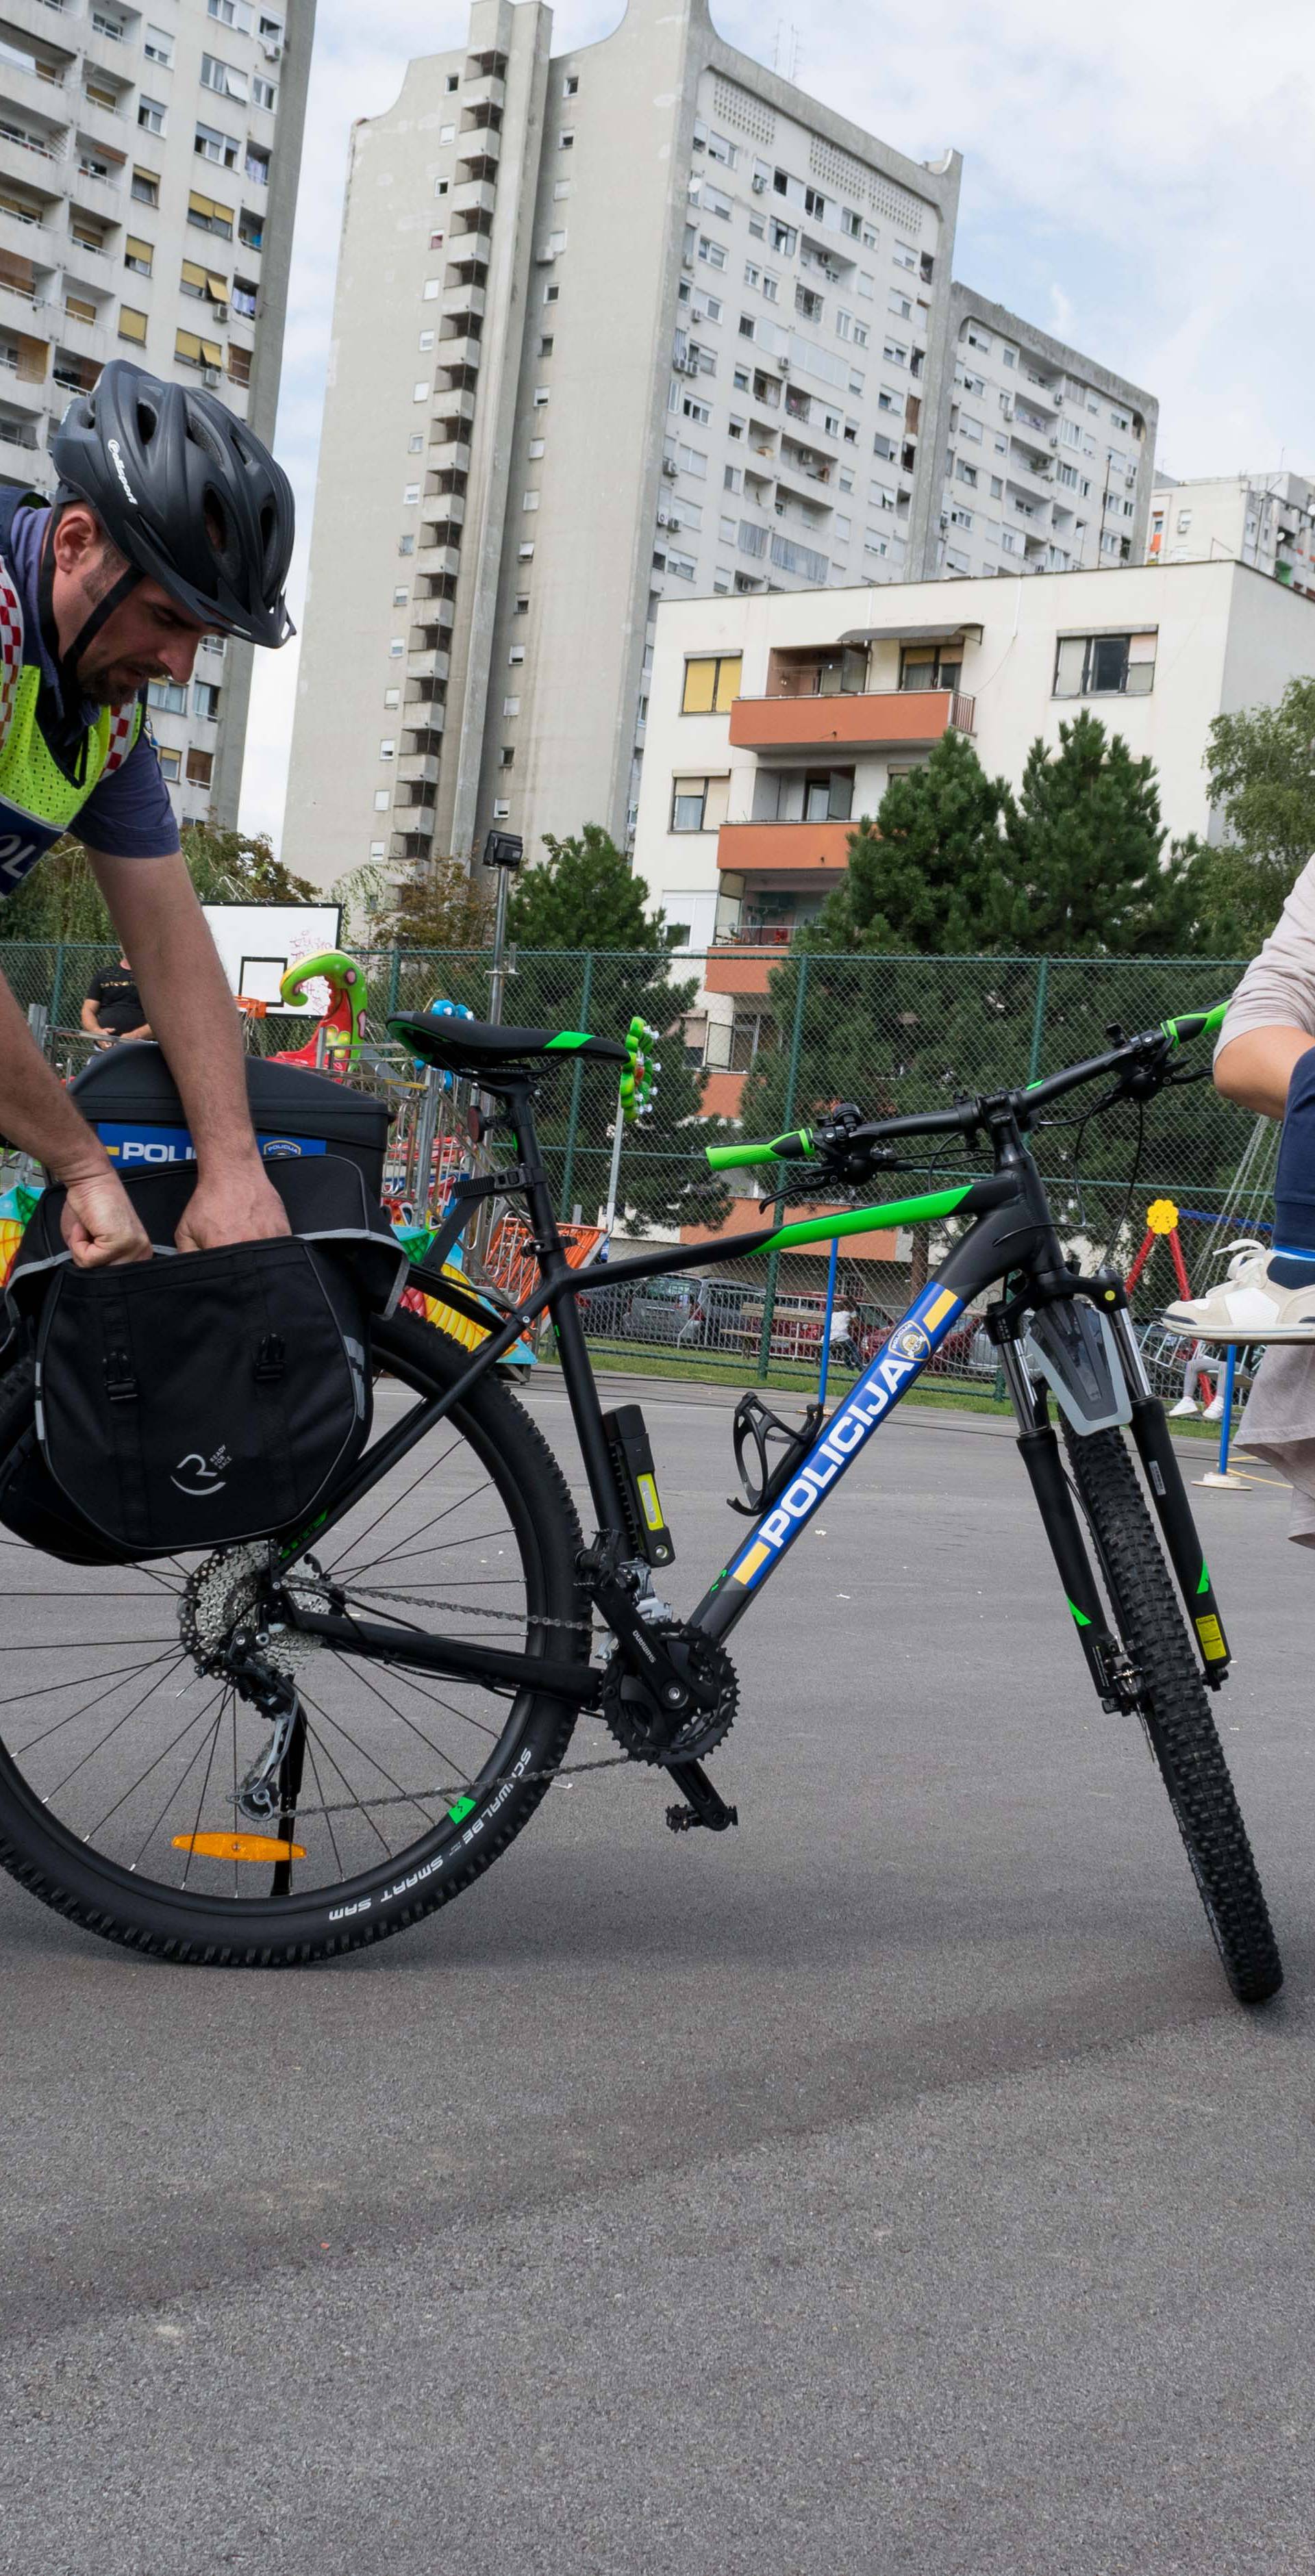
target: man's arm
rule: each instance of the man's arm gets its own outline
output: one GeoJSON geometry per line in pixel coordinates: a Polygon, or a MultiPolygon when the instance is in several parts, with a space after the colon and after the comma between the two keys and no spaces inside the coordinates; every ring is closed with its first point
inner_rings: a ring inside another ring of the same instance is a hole
{"type": "Polygon", "coordinates": [[[198,1184],[178,1230],[178,1248],[189,1251],[287,1233],[288,1219],[260,1158],[249,1115],[238,1015],[181,854],[126,859],[88,848],[88,858],[132,966],[149,1018],[180,1092],[198,1154],[198,1184]]]}
{"type": "Polygon", "coordinates": [[[36,1047],[25,1018],[7,983],[0,977],[0,1127],[11,1143],[45,1164],[68,1190],[61,1228],[77,1265],[89,1268],[150,1258],[150,1242],[101,1144],[81,1116],[70,1095],[36,1047]]]}
{"type": "Polygon", "coordinates": [[[1297,1062],[1315,1046],[1315,1040],[1306,1029],[1278,1024],[1246,1029],[1220,1048],[1214,1067],[1215,1087],[1226,1097],[1255,1112],[1277,1120],[1284,1118],[1291,1076],[1297,1062]]]}
{"type": "Polygon", "coordinates": [[[98,1002],[89,995],[81,1005],[80,1024],[83,1031],[92,1035],[103,1034],[100,1027],[98,1002]]]}

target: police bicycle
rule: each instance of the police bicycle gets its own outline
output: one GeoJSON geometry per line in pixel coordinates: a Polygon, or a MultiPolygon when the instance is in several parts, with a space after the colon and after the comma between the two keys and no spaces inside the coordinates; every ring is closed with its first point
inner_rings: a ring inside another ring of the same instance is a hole
{"type": "MultiPolygon", "coordinates": [[[[534,1241],[539,1283],[473,1353],[408,1313],[378,1325],[374,1440],[313,1528],[201,1558],[82,1572],[10,1546],[0,1630],[0,1858],[35,1895],[105,1936],[180,1961],[277,1966],[330,1957],[397,1932],[470,1886],[521,1830],[562,1770],[581,1713],[602,1721],[605,1748],[570,1767],[626,1761],[667,1777],[672,1829],[726,1831],[738,1817],[706,1770],[738,1712],[730,1642],[811,1521],[983,1291],[996,1289],[987,1322],[1017,1419],[1017,1439],[1089,1676],[1103,1708],[1139,1718],[1169,1796],[1230,1986],[1244,2003],[1263,2003],[1281,1984],[1280,1956],[1210,1709],[1230,1652],[1160,1400],[1149,1387],[1119,1278],[1066,1261],[1028,1137],[1055,1103],[1092,1088],[1097,1109],[1187,1079],[1180,1050],[1218,1024],[1218,1012],[1165,1021],[1043,1081],[929,1113],[867,1120],[854,1109],[770,1143],[708,1149],[713,1166],[757,1165],[829,1199],[831,1212],[746,1233],[721,1248],[730,1259],[927,1221],[960,1221],[952,1250],[831,1415],[783,1425],[747,1396],[735,1423],[753,1522],[688,1619],[674,1615],[658,1588],[674,1551],[639,1408],[602,1409],[535,1132],[537,1086],[562,1059],[624,1063],[625,1048],[599,1037],[405,1017],[390,1025],[409,1050],[476,1085],[511,1147],[502,1171],[462,1186],[522,1198],[534,1241]],[[586,1537],[553,1452],[495,1372],[500,1359],[545,1311],[554,1324],[595,1525],[586,1537]],[[863,1195],[922,1137],[988,1149],[982,1176],[874,1205],[863,1195]]],[[[611,1263],[612,1288],[699,1266],[707,1249],[673,1245],[611,1263]]],[[[31,1425],[32,1383],[20,1368],[0,1385],[0,1444],[31,1425]]]]}

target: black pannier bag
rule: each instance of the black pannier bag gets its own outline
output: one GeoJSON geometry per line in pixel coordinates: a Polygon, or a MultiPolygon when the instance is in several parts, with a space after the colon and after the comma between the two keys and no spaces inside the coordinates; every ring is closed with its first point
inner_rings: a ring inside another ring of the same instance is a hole
{"type": "MultiPolygon", "coordinates": [[[[266,1159],[319,1159],[327,1153],[359,1167],[373,1198],[381,1194],[391,1114],[385,1102],[322,1073],[260,1057],[245,1058],[247,1096],[252,1121],[266,1159]]],[[[123,1176],[186,1162],[195,1153],[181,1100],[158,1044],[128,1041],[94,1057],[70,1086],[78,1108],[97,1133],[123,1176]]]]}
{"type": "Polygon", "coordinates": [[[31,1543],[75,1563],[106,1563],[222,1546],[302,1528],[359,1457],[371,1427],[369,1313],[390,1310],[406,1280],[406,1260],[358,1168],[333,1155],[266,1165],[288,1212],[292,1235],[190,1254],[173,1249],[174,1231],[197,1180],[194,1164],[123,1179],[156,1251],[149,1262],[94,1270],[75,1268],[60,1235],[63,1189],[45,1192],[16,1255],[7,1290],[11,1310],[35,1342],[36,1425],[0,1463],[0,1521],[31,1543]]]}

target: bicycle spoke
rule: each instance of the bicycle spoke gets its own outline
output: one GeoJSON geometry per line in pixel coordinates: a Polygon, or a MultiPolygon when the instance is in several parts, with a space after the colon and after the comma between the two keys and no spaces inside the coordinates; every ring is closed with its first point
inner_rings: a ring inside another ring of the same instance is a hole
{"type": "Polygon", "coordinates": [[[181,1886],[186,1889],[192,1862],[195,1855],[195,1842],[201,1828],[201,1819],[225,1711],[227,1692],[221,1692],[210,1739],[210,1748],[191,1833],[185,1854],[181,1886]]]}
{"type": "MultiPolygon", "coordinates": [[[[180,1793],[188,1775],[204,1750],[204,1737],[189,1757],[180,1776],[169,1792],[164,1806],[144,1837],[133,1859],[128,1865],[135,1871],[143,1853],[148,1847],[164,1818],[180,1793]]],[[[190,1722],[165,1750],[142,1776],[131,1791],[125,1793],[125,1797],[119,1804],[125,1803],[128,1796],[135,1795],[136,1791],[159,1765],[190,1730],[190,1722]]],[[[103,1824],[116,1810],[112,1807],[107,1813],[107,1817],[101,1820],[103,1824]]],[[[214,1706],[213,1699],[206,1707],[214,1706]]],[[[198,1716],[204,1712],[197,1712],[198,1716]]]]}

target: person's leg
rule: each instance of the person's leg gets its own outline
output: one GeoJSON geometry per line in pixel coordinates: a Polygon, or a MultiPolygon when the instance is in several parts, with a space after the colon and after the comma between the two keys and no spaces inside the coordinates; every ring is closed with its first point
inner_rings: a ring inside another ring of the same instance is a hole
{"type": "Polygon", "coordinates": [[[1273,1250],[1268,1267],[1269,1278],[1280,1287],[1302,1287],[1315,1280],[1315,1050],[1314,1046],[1298,1059],[1291,1076],[1275,1177],[1275,1216],[1273,1250]]]}

